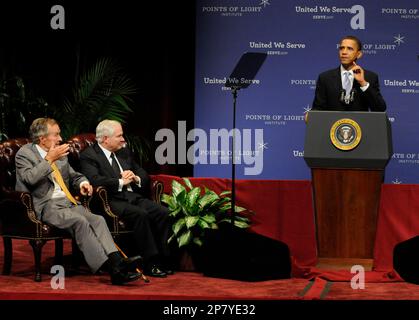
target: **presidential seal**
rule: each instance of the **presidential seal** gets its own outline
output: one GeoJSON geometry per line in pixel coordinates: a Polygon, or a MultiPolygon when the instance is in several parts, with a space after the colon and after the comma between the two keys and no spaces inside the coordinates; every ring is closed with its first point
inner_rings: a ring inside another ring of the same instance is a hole
{"type": "Polygon", "coordinates": [[[354,120],[345,118],[346,119],[341,119],[335,122],[332,126],[330,130],[330,137],[331,141],[335,147],[341,150],[345,150],[346,151],[354,149],[360,143],[362,134],[360,126],[354,120]]]}

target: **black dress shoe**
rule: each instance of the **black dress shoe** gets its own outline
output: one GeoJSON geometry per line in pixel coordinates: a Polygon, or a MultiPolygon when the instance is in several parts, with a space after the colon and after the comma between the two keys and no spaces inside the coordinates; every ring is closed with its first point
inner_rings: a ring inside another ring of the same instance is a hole
{"type": "Polygon", "coordinates": [[[128,258],[123,258],[120,262],[117,268],[119,270],[123,272],[128,272],[130,271],[135,273],[137,268],[138,268],[143,259],[142,258],[142,257],[138,255],[128,258]]]}
{"type": "Polygon", "coordinates": [[[173,275],[175,273],[172,269],[168,268],[164,268],[166,267],[162,268],[161,267],[162,271],[163,271],[168,275],[173,275]]]}
{"type": "Polygon", "coordinates": [[[111,283],[114,285],[121,285],[128,282],[134,281],[140,278],[141,276],[141,274],[139,273],[127,272],[115,271],[117,272],[111,272],[111,283]]]}
{"type": "Polygon", "coordinates": [[[151,267],[144,270],[144,274],[148,276],[157,277],[166,277],[167,275],[167,273],[159,268],[160,267],[153,265],[155,266],[151,266],[151,267]]]}

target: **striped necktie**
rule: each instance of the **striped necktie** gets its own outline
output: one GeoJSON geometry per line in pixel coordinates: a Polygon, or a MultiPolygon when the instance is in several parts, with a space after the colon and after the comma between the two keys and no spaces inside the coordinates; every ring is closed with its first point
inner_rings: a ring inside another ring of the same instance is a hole
{"type": "Polygon", "coordinates": [[[53,170],[53,176],[55,180],[67,197],[73,204],[77,205],[77,201],[75,199],[71,194],[68,189],[58,168],[56,164],[52,162],[51,166],[53,170]]]}

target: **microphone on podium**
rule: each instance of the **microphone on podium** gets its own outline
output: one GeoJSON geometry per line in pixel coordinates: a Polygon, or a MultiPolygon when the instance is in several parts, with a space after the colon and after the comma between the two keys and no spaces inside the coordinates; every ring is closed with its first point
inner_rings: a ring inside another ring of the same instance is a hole
{"type": "Polygon", "coordinates": [[[349,103],[350,102],[351,104],[354,100],[355,91],[356,90],[352,89],[350,95],[349,103]]]}
{"type": "Polygon", "coordinates": [[[345,89],[341,89],[340,96],[340,100],[342,103],[345,102],[345,97],[346,93],[345,89]]]}

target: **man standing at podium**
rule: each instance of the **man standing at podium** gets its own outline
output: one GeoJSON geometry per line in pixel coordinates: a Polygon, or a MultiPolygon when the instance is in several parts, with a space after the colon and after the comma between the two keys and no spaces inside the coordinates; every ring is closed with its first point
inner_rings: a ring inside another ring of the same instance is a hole
{"type": "Polygon", "coordinates": [[[357,60],[362,57],[362,45],[359,39],[354,36],[346,36],[340,40],[339,49],[339,58],[341,65],[337,68],[326,71],[320,74],[317,81],[314,102],[313,100],[312,110],[345,111],[386,111],[386,104],[380,92],[379,85],[378,75],[371,71],[366,70],[357,64],[357,60]]]}

